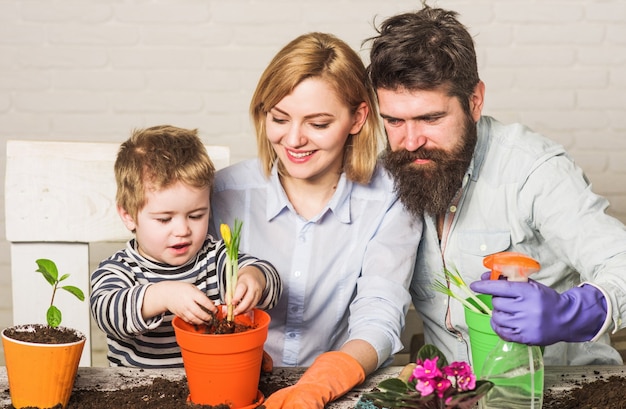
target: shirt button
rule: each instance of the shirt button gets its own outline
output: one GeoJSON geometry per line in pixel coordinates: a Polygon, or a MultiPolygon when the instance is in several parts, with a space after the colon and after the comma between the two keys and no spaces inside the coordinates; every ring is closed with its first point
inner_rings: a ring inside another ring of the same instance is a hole
{"type": "Polygon", "coordinates": [[[291,331],[288,335],[290,339],[291,338],[292,339],[296,337],[296,334],[292,332],[291,331]]]}
{"type": "Polygon", "coordinates": [[[449,212],[455,213],[457,211],[457,207],[453,205],[454,206],[451,206],[449,210],[451,211],[449,212]]]}
{"type": "Polygon", "coordinates": [[[487,249],[487,245],[483,244],[481,246],[480,244],[480,249],[481,251],[485,251],[487,249]]]}
{"type": "Polygon", "coordinates": [[[301,272],[299,271],[295,271],[294,273],[294,277],[299,277],[301,276],[301,272]]]}

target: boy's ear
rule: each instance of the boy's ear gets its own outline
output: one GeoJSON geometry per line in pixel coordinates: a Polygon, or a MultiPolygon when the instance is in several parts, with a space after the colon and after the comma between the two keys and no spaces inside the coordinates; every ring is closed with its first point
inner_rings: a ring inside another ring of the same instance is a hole
{"type": "Polygon", "coordinates": [[[122,221],[128,230],[132,232],[135,232],[136,228],[136,224],[134,218],[123,208],[119,206],[117,206],[117,211],[122,221]]]}

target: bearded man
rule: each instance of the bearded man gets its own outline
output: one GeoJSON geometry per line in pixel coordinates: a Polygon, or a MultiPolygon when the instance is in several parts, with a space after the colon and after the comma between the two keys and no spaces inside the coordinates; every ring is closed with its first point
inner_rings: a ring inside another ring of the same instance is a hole
{"type": "Polygon", "coordinates": [[[424,320],[425,341],[439,347],[450,360],[469,362],[469,339],[461,303],[433,289],[434,282],[444,278],[444,269],[457,270],[474,291],[493,295],[492,327],[505,340],[545,346],[544,363],[549,365],[623,364],[620,355],[610,345],[608,333],[626,326],[626,230],[620,222],[606,214],[607,200],[593,193],[586,177],[561,146],[519,124],[505,125],[490,117],[482,115],[485,87],[478,74],[473,39],[454,12],[424,5],[422,10],[390,17],[382,23],[371,43],[369,74],[377,94],[388,142],[382,161],[395,178],[395,190],[407,209],[417,218],[425,220],[411,287],[412,301],[424,320]],[[528,283],[487,279],[483,262],[484,257],[504,251],[523,253],[539,261],[541,268],[528,283]]]}

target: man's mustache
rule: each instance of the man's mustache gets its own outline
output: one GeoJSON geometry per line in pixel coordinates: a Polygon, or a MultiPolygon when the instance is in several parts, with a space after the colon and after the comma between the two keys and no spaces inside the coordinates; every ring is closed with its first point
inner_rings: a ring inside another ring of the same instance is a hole
{"type": "Polygon", "coordinates": [[[438,162],[445,158],[445,153],[440,150],[436,149],[425,149],[421,148],[415,151],[400,150],[402,151],[393,152],[394,160],[397,163],[412,164],[416,160],[430,160],[434,162],[438,162]]]}

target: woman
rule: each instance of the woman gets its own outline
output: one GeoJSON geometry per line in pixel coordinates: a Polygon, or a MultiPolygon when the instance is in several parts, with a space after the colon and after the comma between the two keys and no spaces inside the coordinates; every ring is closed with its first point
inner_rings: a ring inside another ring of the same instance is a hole
{"type": "Polygon", "coordinates": [[[265,348],[278,366],[310,366],[298,384],[275,393],[265,403],[266,408],[299,407],[320,408],[348,391],[402,348],[400,337],[410,300],[408,288],[421,232],[421,222],[414,222],[394,195],[392,180],[377,163],[379,124],[372,91],[361,58],[344,42],[329,34],[312,33],[299,36],[279,51],[261,76],[251,102],[250,111],[256,132],[259,158],[235,164],[217,173],[212,198],[212,232],[218,232],[220,223],[232,223],[235,218],[243,219],[241,250],[263,257],[275,265],[283,281],[283,297],[270,313],[272,320],[265,348]]]}

